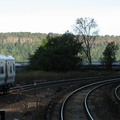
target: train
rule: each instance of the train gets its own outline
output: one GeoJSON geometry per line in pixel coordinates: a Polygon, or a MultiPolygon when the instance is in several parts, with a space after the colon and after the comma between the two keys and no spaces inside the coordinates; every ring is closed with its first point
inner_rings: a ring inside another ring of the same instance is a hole
{"type": "Polygon", "coordinates": [[[6,94],[9,90],[14,84],[15,80],[15,58],[11,56],[4,55],[0,55],[0,92],[3,92],[3,94],[6,94]]]}

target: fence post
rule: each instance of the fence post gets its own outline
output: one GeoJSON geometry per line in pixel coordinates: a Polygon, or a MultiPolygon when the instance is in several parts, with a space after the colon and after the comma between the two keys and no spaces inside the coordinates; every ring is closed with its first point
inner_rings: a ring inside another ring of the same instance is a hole
{"type": "Polygon", "coordinates": [[[5,111],[4,110],[0,110],[0,114],[1,118],[0,120],[5,120],[5,111]]]}

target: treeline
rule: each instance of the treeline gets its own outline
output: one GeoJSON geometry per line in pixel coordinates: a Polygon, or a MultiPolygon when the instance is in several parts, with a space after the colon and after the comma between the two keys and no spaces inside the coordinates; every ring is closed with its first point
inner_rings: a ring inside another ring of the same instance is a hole
{"type": "MultiPolygon", "coordinates": [[[[27,62],[28,60],[29,55],[32,55],[44,40],[48,37],[54,36],[58,36],[61,34],[55,34],[51,33],[47,34],[43,33],[38,33],[22,32],[14,32],[12,33],[0,33],[0,54],[10,55],[14,57],[15,57],[16,61],[21,62],[27,62]]],[[[114,41],[118,46],[120,48],[120,36],[111,36],[108,35],[104,36],[98,36],[92,48],[92,61],[99,61],[100,57],[101,57],[102,53],[105,49],[106,45],[110,42],[114,41]]],[[[117,53],[117,60],[120,60],[120,49],[119,49],[117,53]]]]}
{"type": "MultiPolygon", "coordinates": [[[[115,43],[118,47],[119,48],[116,54],[117,61],[120,61],[120,40],[119,42],[120,36],[118,40],[119,41],[110,39],[111,37],[109,37],[109,40],[107,41],[102,41],[94,44],[91,50],[92,52],[91,51],[92,55],[92,61],[99,61],[100,58],[102,54],[105,49],[105,47],[106,47],[108,43],[112,42],[116,42],[115,43]]],[[[103,38],[104,38],[104,37],[103,36],[103,38]]],[[[116,38],[114,38],[114,39],[115,39],[116,38]]],[[[96,41],[97,41],[97,40],[96,39],[96,41]]],[[[113,38],[113,37],[112,37],[112,38],[113,38]]]]}
{"type": "Polygon", "coordinates": [[[28,59],[29,55],[33,54],[35,50],[39,47],[41,42],[40,41],[36,41],[34,42],[30,42],[32,43],[26,42],[22,44],[18,42],[14,43],[0,44],[0,54],[5,55],[10,55],[14,57],[17,62],[28,62],[28,59]]]}

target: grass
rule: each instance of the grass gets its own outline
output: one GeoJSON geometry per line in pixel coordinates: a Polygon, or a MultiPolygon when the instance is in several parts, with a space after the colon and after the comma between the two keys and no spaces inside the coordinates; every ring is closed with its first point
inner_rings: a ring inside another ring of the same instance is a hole
{"type": "Polygon", "coordinates": [[[27,71],[23,70],[16,73],[16,80],[15,78],[16,84],[27,84],[37,82],[50,81],[54,80],[69,79],[73,78],[88,77],[97,76],[102,75],[100,76],[105,75],[110,75],[114,74],[114,72],[106,71],[96,71],[92,70],[86,71],[71,71],[64,73],[51,72],[39,71],[27,71]]]}

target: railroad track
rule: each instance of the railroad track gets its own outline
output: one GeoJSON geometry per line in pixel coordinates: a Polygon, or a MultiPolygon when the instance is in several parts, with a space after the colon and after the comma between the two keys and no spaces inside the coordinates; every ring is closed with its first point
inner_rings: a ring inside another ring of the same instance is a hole
{"type": "MultiPolygon", "coordinates": [[[[87,120],[89,119],[94,120],[94,119],[91,114],[90,111],[91,108],[88,107],[88,102],[87,102],[90,95],[92,91],[96,90],[96,89],[114,81],[114,82],[120,80],[119,77],[118,79],[114,79],[98,82],[83,86],[71,92],[69,91],[65,94],[63,94],[62,98],[57,97],[59,98],[57,99],[52,101],[50,105],[46,116],[46,120],[59,120],[57,119],[64,120],[72,120],[76,119],[75,120],[79,119],[83,120],[87,120]],[[87,116],[86,114],[87,112],[87,116]]],[[[92,105],[91,107],[93,107],[92,105]]]]}
{"type": "MultiPolygon", "coordinates": [[[[111,92],[109,92],[111,88],[111,86],[117,85],[115,84],[119,82],[117,81],[118,82],[114,81],[112,82],[108,82],[98,85],[97,85],[86,94],[84,102],[85,111],[88,119],[91,120],[101,120],[101,118],[100,118],[96,115],[97,111],[96,110],[96,106],[94,104],[96,100],[94,99],[102,99],[102,96],[98,94],[102,93],[100,92],[102,91],[103,92],[104,89],[104,94],[107,95],[108,93],[111,98],[111,92]]],[[[104,108],[100,109],[103,110],[103,109],[104,108]]],[[[102,115],[105,116],[105,114],[102,115]]]]}
{"type": "MultiPolygon", "coordinates": [[[[1,103],[1,107],[4,108],[4,103],[5,105],[6,106],[8,104],[13,105],[11,104],[12,102],[16,103],[16,101],[14,100],[17,98],[19,98],[19,102],[17,102],[19,104],[23,105],[24,102],[26,102],[25,105],[30,102],[31,104],[31,101],[28,101],[32,98],[35,98],[34,92],[36,95],[35,90],[35,88],[38,93],[38,94],[37,96],[36,94],[37,101],[40,98],[42,98],[46,99],[48,97],[43,97],[41,96],[41,92],[40,91],[44,89],[46,90],[50,88],[50,89],[55,87],[56,88],[63,86],[66,86],[62,88],[62,90],[64,89],[65,91],[60,93],[62,97],[64,94],[64,92],[68,93],[69,92],[70,94],[71,90],[67,89],[68,88],[71,86],[72,86],[72,90],[78,88],[78,85],[83,86],[90,83],[97,81],[100,81],[106,79],[115,78],[120,77],[119,75],[115,75],[117,76],[102,76],[96,77],[80,78],[74,79],[60,80],[45,82],[39,83],[35,83],[27,85],[17,86],[11,89],[10,92],[9,97],[7,95],[3,96],[1,96],[1,99],[5,99],[5,101],[3,102],[3,106],[1,103]],[[18,91],[22,93],[17,97],[18,91]],[[10,101],[8,98],[12,99],[10,101]],[[8,102],[7,99],[9,100],[8,102]],[[7,104],[5,104],[6,102],[7,104]],[[38,91],[37,90],[38,88],[38,91]],[[30,96],[30,99],[29,98],[30,96]]],[[[50,105],[54,104],[53,105],[52,108],[54,105],[55,101],[59,100],[59,98],[60,97],[57,92],[57,96],[59,96],[59,97],[56,98],[53,98],[53,96],[51,96],[52,101],[51,101],[50,105]]],[[[41,100],[39,104],[41,104],[43,103],[41,103],[42,99],[41,100]]],[[[9,115],[7,111],[6,110],[6,114],[8,114],[9,115]]],[[[24,108],[20,108],[23,110],[24,110],[24,108]]],[[[47,102],[46,104],[48,105],[47,102]]],[[[54,94],[56,94],[55,92],[54,94]]]]}
{"type": "Polygon", "coordinates": [[[120,85],[118,85],[115,89],[114,94],[116,99],[120,104],[120,85]]]}
{"type": "Polygon", "coordinates": [[[77,82],[75,83],[80,82],[85,82],[86,80],[87,84],[89,82],[94,82],[102,80],[112,79],[113,78],[119,78],[120,76],[120,75],[112,75],[110,76],[104,76],[92,77],[80,78],[66,79],[53,81],[39,82],[37,83],[36,81],[36,83],[24,85],[12,87],[10,90],[13,92],[17,92],[19,90],[23,91],[36,88],[38,87],[42,87],[55,85],[64,84],[73,83],[77,82]]]}

